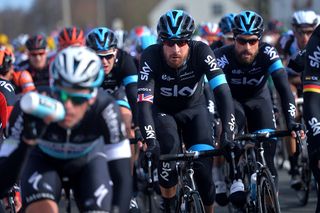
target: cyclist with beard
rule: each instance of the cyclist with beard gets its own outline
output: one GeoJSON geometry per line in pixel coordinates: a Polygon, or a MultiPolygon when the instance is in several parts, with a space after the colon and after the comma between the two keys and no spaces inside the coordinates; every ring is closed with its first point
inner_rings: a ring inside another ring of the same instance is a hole
{"type": "MultiPolygon", "coordinates": [[[[203,91],[204,75],[206,75],[217,101],[218,109],[222,122],[222,146],[228,150],[234,147],[233,138],[234,120],[232,99],[229,88],[222,70],[217,66],[215,57],[209,46],[200,41],[191,40],[195,27],[194,19],[187,13],[181,10],[171,10],[160,17],[157,28],[160,43],[150,46],[143,51],[140,63],[138,83],[138,111],[140,128],[147,145],[146,152],[151,154],[154,165],[158,167],[160,189],[164,202],[165,213],[174,211],[176,203],[176,193],[177,175],[174,162],[158,161],[159,154],[174,154],[180,152],[180,132],[186,149],[202,143],[206,147],[212,147],[213,143],[208,111],[206,107],[203,91]]],[[[194,162],[197,166],[201,163],[200,167],[195,166],[195,178],[206,212],[213,212],[215,189],[212,178],[212,159],[202,159],[194,162]]]]}
{"type": "MultiPolygon", "coordinates": [[[[271,97],[267,85],[267,78],[271,75],[275,86],[280,96],[282,106],[288,129],[292,130],[296,127],[295,116],[295,102],[289,86],[287,74],[275,48],[267,43],[260,42],[261,37],[264,30],[262,17],[258,14],[252,11],[243,11],[234,17],[234,27],[233,29],[235,44],[221,48],[214,51],[219,65],[223,70],[225,74],[233,96],[235,105],[235,116],[239,134],[246,129],[251,132],[273,131],[276,127],[271,97]]],[[[274,163],[274,159],[276,147],[275,141],[270,141],[270,143],[264,145],[266,162],[271,172],[275,177],[275,181],[277,184],[277,173],[274,163]]],[[[245,203],[241,203],[241,196],[245,197],[245,195],[239,191],[235,196],[230,196],[230,201],[240,207],[245,203]],[[241,195],[239,198],[237,194],[241,195]]],[[[234,188],[231,188],[231,194],[234,188]]]]}

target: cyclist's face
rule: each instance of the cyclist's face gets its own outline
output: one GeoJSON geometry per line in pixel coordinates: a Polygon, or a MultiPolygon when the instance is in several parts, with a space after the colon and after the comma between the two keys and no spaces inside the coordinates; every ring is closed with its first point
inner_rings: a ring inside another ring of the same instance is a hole
{"type": "Polygon", "coordinates": [[[295,27],[294,30],[294,34],[297,40],[297,42],[299,49],[304,49],[309,40],[314,29],[313,27],[295,27]]]}
{"type": "MultiPolygon", "coordinates": [[[[89,107],[91,105],[95,102],[95,97],[92,98],[87,100],[82,103],[77,103],[73,102],[72,97],[72,95],[69,97],[71,98],[65,98],[64,103],[64,107],[66,111],[66,113],[65,117],[63,121],[59,122],[59,125],[65,128],[71,128],[81,121],[89,107]]],[[[66,91],[65,97],[67,94],[86,94],[90,94],[90,90],[86,89],[78,90],[80,89],[74,90],[76,89],[67,89],[65,88],[61,90],[66,91]]]]}
{"type": "Polygon", "coordinates": [[[228,33],[227,33],[222,36],[222,40],[224,44],[225,45],[229,45],[234,44],[234,41],[233,34],[234,33],[230,32],[228,33]]]}
{"type": "Polygon", "coordinates": [[[46,66],[47,60],[47,53],[45,49],[40,49],[42,50],[38,50],[30,51],[29,54],[30,64],[36,69],[42,69],[46,66]]]}
{"type": "Polygon", "coordinates": [[[102,62],[103,67],[105,74],[109,74],[113,67],[116,59],[117,50],[115,49],[110,49],[110,50],[99,52],[97,52],[97,53],[100,58],[102,62]]]}
{"type": "Polygon", "coordinates": [[[189,46],[187,41],[163,41],[163,48],[164,56],[166,61],[169,66],[176,69],[177,68],[181,67],[186,60],[189,52],[189,46]]]}
{"type": "Polygon", "coordinates": [[[252,64],[255,58],[258,53],[259,47],[259,38],[255,35],[238,35],[235,39],[235,51],[237,60],[241,63],[246,64],[252,64]]]}

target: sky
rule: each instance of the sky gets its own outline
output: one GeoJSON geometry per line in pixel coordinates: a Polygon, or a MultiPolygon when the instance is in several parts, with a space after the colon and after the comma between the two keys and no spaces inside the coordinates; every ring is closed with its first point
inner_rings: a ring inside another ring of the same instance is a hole
{"type": "Polygon", "coordinates": [[[30,8],[34,0],[0,0],[0,10],[4,10],[8,8],[17,9],[21,9],[26,10],[30,8]]]}

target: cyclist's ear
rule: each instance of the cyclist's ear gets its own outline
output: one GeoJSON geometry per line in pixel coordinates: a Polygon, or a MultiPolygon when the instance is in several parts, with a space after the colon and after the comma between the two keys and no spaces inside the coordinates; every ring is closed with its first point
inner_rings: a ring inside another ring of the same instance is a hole
{"type": "Polygon", "coordinates": [[[96,97],[92,97],[94,98],[89,99],[88,104],[89,102],[90,107],[91,106],[95,103],[96,99],[96,97]]]}

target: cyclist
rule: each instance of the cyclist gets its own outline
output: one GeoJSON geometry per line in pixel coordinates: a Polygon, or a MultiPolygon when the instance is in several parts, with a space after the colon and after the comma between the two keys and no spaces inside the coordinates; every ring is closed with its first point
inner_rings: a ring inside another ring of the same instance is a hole
{"type": "Polygon", "coordinates": [[[73,26],[74,27],[66,27],[61,30],[58,37],[58,49],[60,50],[72,45],[73,46],[83,46],[85,43],[85,38],[83,30],[81,28],[73,26]]]}
{"type": "Polygon", "coordinates": [[[319,79],[319,70],[320,66],[319,62],[320,58],[320,24],[314,31],[306,47],[306,56],[305,69],[303,75],[303,94],[304,102],[303,109],[304,111],[303,116],[308,130],[307,134],[308,138],[308,151],[310,162],[310,167],[313,173],[316,182],[318,186],[317,189],[317,206],[315,212],[320,212],[320,194],[319,190],[320,180],[320,154],[319,139],[320,133],[319,129],[320,113],[318,105],[320,100],[319,79]]]}
{"type": "MultiPolygon", "coordinates": [[[[37,144],[31,151],[21,175],[21,183],[23,202],[26,212],[39,212],[39,208],[44,212],[58,212],[58,203],[61,192],[61,181],[63,177],[68,177],[80,212],[110,212],[112,200],[113,208],[118,208],[120,212],[126,212],[129,205],[129,199],[126,200],[128,189],[131,183],[130,170],[130,153],[129,142],[124,136],[123,125],[117,104],[107,93],[98,89],[103,80],[104,74],[100,68],[101,60],[93,51],[86,47],[69,47],[58,53],[50,69],[51,83],[51,93],[46,93],[62,102],[67,113],[62,121],[49,123],[50,116],[43,120],[28,114],[22,113],[18,106],[14,110],[16,116],[11,115],[12,121],[8,143],[19,147],[26,143],[31,144],[37,144]],[[117,191],[112,196],[111,179],[117,191]],[[106,158],[110,161],[106,168],[106,158]],[[117,180],[111,177],[117,176],[117,180]]],[[[1,149],[1,156],[8,155],[14,150],[1,149]]]]}
{"type": "MultiPolygon", "coordinates": [[[[194,20],[187,12],[180,10],[171,10],[160,17],[157,27],[160,43],[151,46],[144,50],[141,57],[138,82],[138,110],[140,128],[147,145],[146,153],[151,153],[153,163],[157,166],[159,153],[164,154],[179,152],[181,146],[178,128],[182,130],[183,141],[187,149],[196,144],[205,144],[209,146],[213,144],[208,111],[206,107],[203,93],[204,73],[208,78],[211,88],[216,96],[223,127],[223,144],[226,148],[234,145],[232,141],[234,122],[232,98],[223,73],[216,63],[215,57],[208,45],[202,42],[190,40],[195,29],[194,20]]],[[[176,203],[176,192],[177,176],[174,163],[160,161],[158,169],[160,189],[164,202],[165,212],[172,212],[176,203]]],[[[213,212],[215,188],[211,177],[212,159],[201,160],[201,167],[195,171],[195,179],[207,212],[213,212]]]]}
{"type": "Polygon", "coordinates": [[[4,129],[5,127],[17,98],[15,94],[15,86],[10,82],[13,78],[14,69],[13,66],[15,58],[14,55],[10,49],[2,47],[1,49],[0,47],[0,94],[1,92],[5,99],[4,101],[5,105],[1,105],[2,110],[7,112],[4,114],[0,116],[4,116],[6,117],[1,117],[2,123],[2,128],[4,129]]]}
{"type": "MultiPolygon", "coordinates": [[[[277,52],[275,48],[266,43],[260,42],[263,31],[263,20],[260,15],[252,11],[243,11],[234,17],[234,26],[233,30],[235,42],[234,45],[223,47],[214,51],[219,65],[224,71],[234,99],[236,120],[238,129],[238,134],[245,130],[245,125],[250,132],[272,131],[276,129],[272,103],[267,84],[268,77],[270,74],[279,93],[288,129],[291,130],[296,127],[295,116],[295,103],[287,79],[287,75],[277,52]]],[[[277,184],[277,172],[274,164],[274,160],[276,145],[275,141],[270,141],[270,143],[264,144],[265,156],[267,165],[271,172],[275,177],[275,181],[277,184]]],[[[235,193],[234,196],[230,195],[230,201],[237,206],[244,204],[239,201],[245,201],[235,193]]]]}
{"type": "MultiPolygon", "coordinates": [[[[292,62],[298,55],[299,51],[304,49],[313,31],[318,23],[318,19],[316,13],[313,11],[296,11],[292,17],[292,33],[285,36],[281,38],[280,42],[282,46],[282,51],[287,62],[289,61],[292,62]]],[[[298,171],[297,166],[298,156],[294,154],[296,151],[295,140],[291,139],[290,143],[287,143],[287,148],[289,156],[290,168],[289,173],[291,176],[291,187],[298,190],[301,186],[301,178],[298,171]]],[[[300,75],[296,69],[291,69],[294,63],[289,63],[287,68],[291,90],[295,98],[296,99],[302,96],[302,90],[301,79],[300,75]]],[[[297,119],[298,121],[301,116],[298,111],[297,119]]]]}
{"type": "Polygon", "coordinates": [[[224,15],[221,19],[219,23],[219,27],[221,31],[220,35],[220,39],[218,41],[214,42],[210,45],[211,49],[213,50],[222,46],[227,45],[233,44],[234,41],[233,36],[232,29],[234,25],[233,23],[233,19],[236,14],[234,13],[231,13],[224,15]]]}
{"type": "Polygon", "coordinates": [[[33,79],[34,83],[37,89],[40,86],[48,86],[49,84],[49,64],[47,56],[47,43],[46,38],[43,34],[39,34],[29,38],[26,43],[26,46],[28,51],[28,55],[29,59],[20,63],[16,68],[17,72],[25,70],[29,71],[33,79]]]}
{"type": "Polygon", "coordinates": [[[199,25],[197,29],[197,33],[199,37],[200,36],[202,40],[210,46],[211,44],[220,40],[219,34],[220,36],[221,31],[218,24],[216,23],[209,22],[205,22],[200,24],[199,25]]]}

